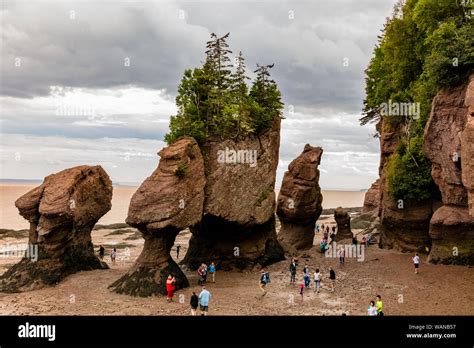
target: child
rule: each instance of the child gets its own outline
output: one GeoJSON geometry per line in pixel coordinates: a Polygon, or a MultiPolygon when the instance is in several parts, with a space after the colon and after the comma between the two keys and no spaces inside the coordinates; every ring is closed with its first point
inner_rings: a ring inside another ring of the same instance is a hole
{"type": "Polygon", "coordinates": [[[370,301],[370,303],[368,307],[368,316],[377,316],[377,306],[376,308],[375,303],[372,299],[372,301],[370,301]]]}

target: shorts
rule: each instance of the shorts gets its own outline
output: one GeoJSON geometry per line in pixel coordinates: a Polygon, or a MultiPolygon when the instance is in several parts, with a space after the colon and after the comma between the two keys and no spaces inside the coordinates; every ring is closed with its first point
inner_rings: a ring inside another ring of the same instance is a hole
{"type": "Polygon", "coordinates": [[[415,268],[419,268],[419,264],[415,264],[415,268]]]}
{"type": "Polygon", "coordinates": [[[203,311],[207,312],[208,310],[208,306],[206,306],[200,305],[201,312],[202,311],[203,311]]]}

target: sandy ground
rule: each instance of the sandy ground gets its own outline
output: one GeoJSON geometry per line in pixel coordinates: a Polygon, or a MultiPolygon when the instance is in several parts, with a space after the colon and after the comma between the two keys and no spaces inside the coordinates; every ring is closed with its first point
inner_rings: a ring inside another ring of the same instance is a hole
{"type": "MultiPolygon", "coordinates": [[[[312,273],[317,266],[323,271],[322,292],[314,293],[312,288],[306,290],[302,303],[298,287],[289,283],[289,260],[282,261],[267,268],[270,272],[272,281],[267,287],[268,293],[263,298],[259,286],[259,268],[247,271],[217,272],[216,283],[206,285],[213,297],[210,306],[210,315],[342,315],[366,315],[367,305],[378,293],[382,295],[385,315],[474,315],[474,268],[465,266],[430,265],[423,261],[419,275],[414,274],[410,255],[371,246],[366,252],[364,262],[346,258],[345,265],[341,266],[337,258],[329,258],[319,253],[317,246],[299,257],[297,284],[302,283],[302,270],[304,263],[308,264],[312,273]],[[336,290],[331,293],[328,277],[329,267],[333,267],[337,274],[336,290]]],[[[186,272],[192,287],[175,292],[175,303],[168,304],[164,297],[135,298],[130,296],[115,294],[106,287],[127,271],[141,251],[143,241],[131,227],[118,232],[108,229],[92,231],[94,245],[105,244],[109,253],[114,244],[118,247],[118,259],[115,265],[109,264],[112,269],[82,272],[69,276],[55,286],[18,294],[0,294],[0,315],[189,315],[189,299],[192,291],[199,291],[196,272],[186,272]]],[[[181,246],[180,259],[185,255],[190,234],[182,231],[175,242],[181,246]]],[[[20,259],[0,257],[0,274],[20,259]]],[[[2,238],[0,244],[26,242],[26,239],[2,238]]],[[[173,247],[172,256],[176,259],[176,253],[173,247]]],[[[320,237],[316,236],[315,243],[320,237]]]]}

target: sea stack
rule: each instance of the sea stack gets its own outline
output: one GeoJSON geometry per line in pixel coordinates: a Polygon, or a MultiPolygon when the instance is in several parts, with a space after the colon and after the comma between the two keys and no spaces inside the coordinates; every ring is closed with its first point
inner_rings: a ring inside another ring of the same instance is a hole
{"type": "Polygon", "coordinates": [[[149,296],[155,294],[166,294],[165,282],[169,274],[175,277],[177,289],[189,286],[187,278],[179,267],[170,256],[170,251],[179,232],[187,227],[195,225],[201,221],[204,198],[204,190],[205,180],[203,159],[197,142],[192,138],[182,138],[159,152],[161,158],[157,169],[145,180],[132,197],[126,222],[140,231],[145,241],[142,252],[131,269],[122,277],[109,286],[116,292],[136,296],[149,296]]]}
{"type": "Polygon", "coordinates": [[[353,238],[353,234],[351,230],[351,226],[350,222],[351,218],[349,214],[341,207],[339,207],[335,209],[334,217],[337,224],[337,232],[336,234],[335,241],[338,242],[344,239],[351,239],[353,238]]]}
{"type": "Polygon", "coordinates": [[[322,196],[319,184],[319,178],[320,174],[318,169],[323,151],[322,147],[316,147],[306,144],[302,153],[290,163],[284,175],[278,198],[277,211],[278,218],[281,222],[281,228],[279,237],[283,243],[298,249],[310,249],[313,245],[315,224],[322,211],[322,196]]]}
{"type": "Polygon", "coordinates": [[[15,204],[22,216],[29,221],[30,225],[28,253],[19,263],[15,265],[0,277],[0,290],[6,292],[15,292],[34,289],[47,285],[55,284],[68,275],[79,271],[109,268],[94,253],[93,245],[91,241],[91,230],[99,219],[111,209],[112,189],[112,183],[107,174],[100,166],[87,166],[83,165],[67,169],[46,177],[41,185],[30,191],[18,199],[15,204]]]}

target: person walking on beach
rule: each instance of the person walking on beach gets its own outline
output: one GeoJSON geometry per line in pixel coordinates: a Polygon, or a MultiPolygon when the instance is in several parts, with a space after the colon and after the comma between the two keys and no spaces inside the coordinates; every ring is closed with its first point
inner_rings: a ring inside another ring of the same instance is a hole
{"type": "Polygon", "coordinates": [[[179,254],[181,246],[179,245],[177,245],[176,248],[176,256],[178,260],[179,258],[179,254]]]}
{"type": "Polygon", "coordinates": [[[303,277],[305,286],[307,289],[310,285],[310,271],[308,265],[306,264],[303,270],[303,277]]]}
{"type": "Polygon", "coordinates": [[[208,312],[209,303],[212,297],[210,292],[203,286],[201,291],[198,297],[201,312],[201,316],[207,316],[208,312]]]}
{"type": "Polygon", "coordinates": [[[207,264],[203,264],[203,278],[205,283],[207,283],[208,268],[207,264]]]}
{"type": "Polygon", "coordinates": [[[201,265],[198,269],[197,273],[198,273],[199,280],[198,281],[199,285],[203,285],[204,283],[204,273],[203,264],[201,264],[201,265]]]}
{"type": "Polygon", "coordinates": [[[303,303],[304,297],[304,287],[305,289],[304,283],[301,283],[299,289],[299,293],[301,297],[301,304],[303,303]]]}
{"type": "Polygon", "coordinates": [[[378,294],[376,297],[376,304],[377,316],[384,316],[383,307],[383,305],[380,294],[379,296],[378,294]]]}
{"type": "Polygon", "coordinates": [[[116,248],[113,248],[113,249],[110,256],[111,258],[112,263],[115,264],[116,257],[117,251],[116,253],[116,248]]]}
{"type": "Polygon", "coordinates": [[[175,279],[172,275],[169,275],[166,282],[167,300],[168,303],[173,302],[174,302],[173,297],[174,296],[175,284],[176,280],[175,279]]]}
{"type": "Polygon", "coordinates": [[[343,266],[345,261],[345,248],[343,247],[342,246],[339,250],[339,257],[340,265],[343,266]]]}
{"type": "Polygon", "coordinates": [[[215,283],[215,278],[216,268],[214,262],[211,262],[211,265],[209,267],[209,273],[211,274],[212,278],[212,282],[215,283]]]}
{"type": "Polygon", "coordinates": [[[296,261],[293,257],[291,264],[290,265],[290,283],[295,283],[296,281],[296,274],[297,266],[296,261]]]}
{"type": "Polygon", "coordinates": [[[199,299],[195,292],[192,292],[192,295],[190,300],[191,312],[192,316],[194,316],[196,315],[196,311],[198,307],[199,301],[199,299]]]}
{"type": "Polygon", "coordinates": [[[266,286],[268,282],[267,275],[267,274],[264,269],[263,271],[262,269],[261,273],[259,286],[261,291],[262,291],[262,297],[266,295],[267,291],[266,290],[266,286]]]}
{"type": "Polygon", "coordinates": [[[320,272],[319,268],[317,268],[314,274],[314,292],[315,292],[319,293],[320,289],[320,272]]]}
{"type": "Polygon", "coordinates": [[[101,260],[103,260],[105,253],[105,249],[101,244],[99,247],[99,256],[101,260]]]}
{"type": "Polygon", "coordinates": [[[368,316],[377,316],[377,308],[374,301],[372,300],[371,300],[369,305],[368,308],[368,316]]]}
{"type": "Polygon", "coordinates": [[[413,260],[414,265],[415,269],[415,274],[418,274],[418,271],[420,262],[420,258],[418,254],[419,253],[416,253],[412,260],[413,260]]]}
{"type": "Polygon", "coordinates": [[[335,271],[331,268],[330,267],[330,271],[329,274],[330,272],[329,278],[331,281],[332,292],[336,291],[335,290],[336,275],[335,271]]]}

